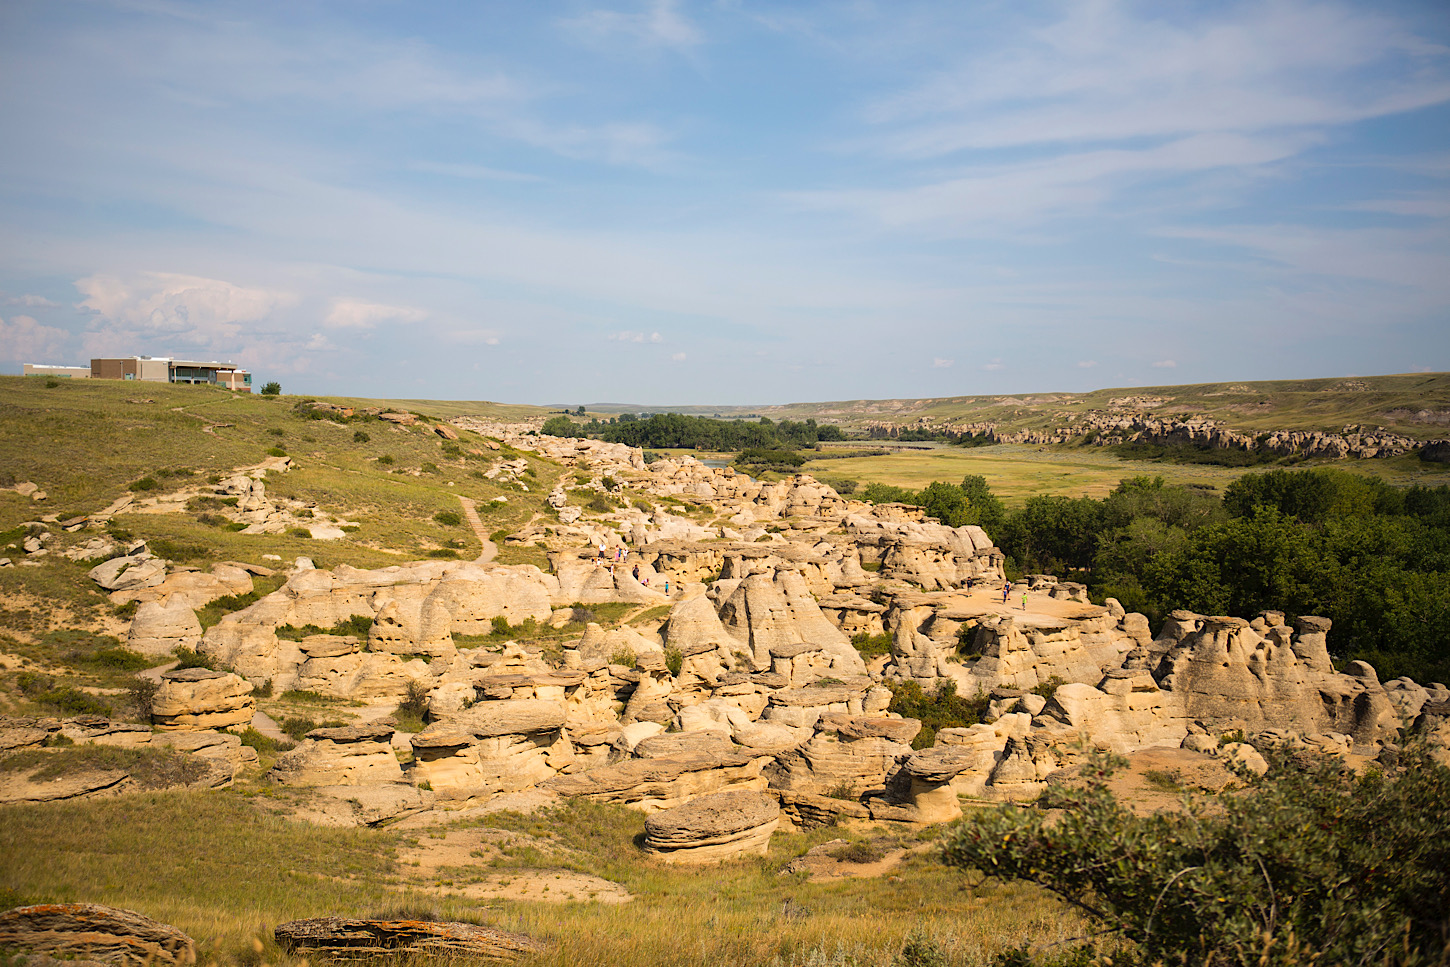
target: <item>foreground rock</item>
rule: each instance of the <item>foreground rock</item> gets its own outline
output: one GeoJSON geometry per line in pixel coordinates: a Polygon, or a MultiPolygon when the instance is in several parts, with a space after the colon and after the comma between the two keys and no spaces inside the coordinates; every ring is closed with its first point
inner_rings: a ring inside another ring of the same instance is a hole
{"type": "Polygon", "coordinates": [[[527,936],[468,923],[415,920],[368,920],[328,917],[297,920],[278,925],[273,931],[277,943],[287,950],[314,950],[337,956],[404,953],[478,956],[494,959],[509,959],[544,950],[543,944],[527,936]]]}
{"type": "Polygon", "coordinates": [[[79,958],[140,967],[193,964],[196,960],[195,944],[190,937],[176,928],[132,911],[95,904],[67,903],[37,905],[15,908],[0,914],[0,949],[37,952],[68,959],[79,958]]]}
{"type": "Polygon", "coordinates": [[[768,850],[770,837],[780,822],[780,808],[775,796],[756,792],[727,792],[702,797],[685,804],[652,815],[645,823],[645,852],[675,863],[709,863],[745,855],[765,855],[768,850]]]}

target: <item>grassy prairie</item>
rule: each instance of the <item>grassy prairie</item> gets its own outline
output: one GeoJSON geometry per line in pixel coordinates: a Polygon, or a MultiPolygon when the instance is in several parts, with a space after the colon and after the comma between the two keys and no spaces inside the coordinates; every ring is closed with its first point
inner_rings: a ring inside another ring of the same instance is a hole
{"type": "Polygon", "coordinates": [[[1113,408],[1113,400],[1154,397],[1157,401],[1140,407],[1140,412],[1160,417],[1200,416],[1222,421],[1233,428],[1253,433],[1283,428],[1340,432],[1347,423],[1386,428],[1418,439],[1443,438],[1450,434],[1450,373],[1417,373],[1379,376],[1110,388],[1081,393],[1043,391],[1024,394],[981,394],[942,398],[857,400],[714,408],[723,415],[758,414],[777,420],[814,418],[853,427],[870,421],[906,425],[924,418],[934,423],[993,423],[1003,430],[1042,429],[1064,425],[1070,416],[1113,408]]]}
{"type": "Polygon", "coordinates": [[[1061,940],[1080,931],[1078,919],[1034,887],[983,883],[937,864],[929,851],[912,856],[887,877],[813,883],[783,868],[812,845],[837,837],[910,847],[937,832],[894,829],[820,830],[805,834],[775,834],[770,855],[703,869],[670,866],[647,858],[638,847],[644,816],[625,808],[579,802],[533,817],[504,813],[485,818],[486,825],[518,834],[502,852],[479,850],[459,865],[424,873],[399,862],[400,850],[425,844],[443,831],[339,830],[306,826],[281,819],[291,795],[253,789],[137,795],[75,804],[0,809],[0,890],[16,900],[98,902],[131,908],[178,926],[199,940],[201,964],[296,964],[270,942],[270,927],[287,919],[323,915],[366,916],[409,910],[517,929],[548,942],[548,952],[520,961],[525,965],[697,965],[701,967],[820,963],[888,964],[913,930],[937,937],[953,964],[981,964],[1004,945],[1061,940]],[[475,900],[463,895],[470,883],[532,869],[567,870],[603,877],[628,889],[636,898],[622,907],[590,902],[545,903],[503,899],[475,900]]]}
{"type": "MultiPolygon", "coordinates": [[[[0,486],[31,480],[50,496],[40,504],[13,492],[0,492],[0,555],[20,559],[25,524],[51,513],[64,518],[99,511],[130,491],[139,500],[188,488],[202,488],[239,467],[256,465],[277,447],[293,459],[294,469],[265,479],[270,497],[297,499],[359,526],[338,541],[291,535],[247,535],[229,529],[201,512],[123,512],[108,527],[117,539],[145,538],[156,552],[179,563],[205,567],[225,559],[268,565],[261,555],[310,556],[318,566],[378,567],[435,555],[472,559],[480,553],[479,539],[466,524],[439,523],[439,511],[460,512],[459,496],[473,498],[487,532],[514,530],[544,510],[543,500],[562,471],[558,464],[510,449],[487,450],[478,434],[460,430],[457,445],[443,441],[426,421],[406,428],[375,420],[334,422],[297,413],[297,398],[238,394],[212,387],[110,381],[64,380],[0,376],[0,486]],[[500,458],[525,458],[529,469],[517,483],[487,481],[482,473],[500,458]],[[155,489],[129,490],[148,477],[155,489]]],[[[0,650],[47,657],[39,639],[55,627],[87,628],[117,634],[125,629],[115,608],[86,574],[92,564],[74,563],[54,554],[0,572],[0,650]]],[[[98,536],[93,528],[70,535],[53,528],[54,552],[98,536]]],[[[525,558],[548,567],[541,550],[509,548],[499,559],[525,558]]]]}
{"type": "MultiPolygon", "coordinates": [[[[1142,475],[1161,476],[1171,484],[1210,486],[1219,490],[1245,473],[1265,470],[1270,467],[1243,468],[1119,459],[1097,447],[1002,445],[964,449],[945,445],[915,444],[923,449],[901,449],[879,456],[811,460],[801,469],[821,478],[852,478],[864,483],[877,482],[918,489],[934,481],[959,482],[964,475],[983,475],[996,494],[1010,507],[1021,506],[1029,497],[1041,495],[1105,497],[1124,478],[1142,475]]],[[[1401,485],[1416,483],[1438,485],[1450,481],[1450,468],[1422,463],[1413,457],[1388,460],[1311,461],[1295,465],[1300,468],[1324,464],[1376,476],[1401,485]]]]}

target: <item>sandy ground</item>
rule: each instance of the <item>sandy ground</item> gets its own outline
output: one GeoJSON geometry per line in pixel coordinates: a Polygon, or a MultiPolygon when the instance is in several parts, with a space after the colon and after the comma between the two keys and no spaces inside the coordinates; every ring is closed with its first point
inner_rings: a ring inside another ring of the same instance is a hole
{"type": "Polygon", "coordinates": [[[399,852],[399,869],[417,885],[445,896],[460,896],[476,899],[508,899],[550,902],[598,902],[614,904],[627,902],[633,898],[623,887],[599,877],[557,868],[492,869],[487,865],[491,859],[503,856],[503,848],[525,846],[537,841],[523,834],[489,828],[452,829],[441,835],[425,833],[415,845],[399,852]]]}

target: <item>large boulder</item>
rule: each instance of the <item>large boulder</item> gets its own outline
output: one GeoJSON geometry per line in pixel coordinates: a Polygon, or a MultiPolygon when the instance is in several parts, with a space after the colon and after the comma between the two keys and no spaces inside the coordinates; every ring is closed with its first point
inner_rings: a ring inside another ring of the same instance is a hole
{"type": "Polygon", "coordinates": [[[775,796],[756,792],[726,792],[701,797],[690,802],[651,815],[645,822],[645,852],[673,863],[710,863],[745,855],[764,855],[768,851],[770,836],[780,822],[780,808],[775,796]]]}
{"type": "Polygon", "coordinates": [[[41,953],[65,959],[95,960],[132,967],[184,967],[196,962],[195,943],[189,936],[176,928],[132,911],[88,903],[59,903],[19,907],[0,913],[0,948],[41,953]]]}
{"type": "Polygon", "coordinates": [[[249,725],[256,710],[251,684],[238,675],[204,668],[174,669],[161,674],[162,680],[152,703],[152,723],[162,731],[224,729],[249,725]]]}
{"type": "Polygon", "coordinates": [[[411,738],[414,757],[413,775],[416,782],[428,784],[442,800],[461,801],[529,788],[551,777],[574,762],[573,751],[565,732],[566,709],[557,702],[534,699],[483,701],[469,709],[434,724],[411,738]]]}
{"type": "Polygon", "coordinates": [[[565,796],[582,796],[598,801],[619,803],[650,813],[682,804],[700,796],[722,791],[763,790],[767,781],[761,776],[762,758],[733,753],[694,751],[654,758],[633,759],[575,774],[557,776],[542,784],[543,789],[565,796]]]}
{"type": "Polygon", "coordinates": [[[441,955],[466,958],[507,959],[542,951],[545,945],[526,936],[474,924],[428,920],[367,920],[327,917],[290,921],[274,927],[274,938],[285,950],[302,952],[315,951],[325,957],[340,959],[374,956],[423,955],[441,955]]]}
{"type": "Polygon", "coordinates": [[[128,633],[127,645],[130,649],[149,656],[167,656],[179,647],[195,649],[201,640],[203,631],[194,611],[183,599],[175,598],[163,604],[159,602],[146,602],[139,606],[128,633]]]}
{"type": "Polygon", "coordinates": [[[89,577],[107,591],[121,591],[160,585],[166,577],[165,563],[148,556],[143,557],[138,555],[117,557],[96,566],[89,571],[89,577]]]}
{"type": "Polygon", "coordinates": [[[282,785],[305,786],[351,786],[380,783],[403,783],[404,776],[391,744],[394,729],[383,726],[349,726],[317,729],[307,733],[299,747],[279,756],[269,775],[270,780],[282,785]]]}

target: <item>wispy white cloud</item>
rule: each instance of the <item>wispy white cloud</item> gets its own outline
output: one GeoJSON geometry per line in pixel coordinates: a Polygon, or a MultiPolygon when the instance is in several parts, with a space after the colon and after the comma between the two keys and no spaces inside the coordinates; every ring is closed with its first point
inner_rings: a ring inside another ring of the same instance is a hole
{"type": "Polygon", "coordinates": [[[24,294],[19,296],[11,297],[6,301],[13,305],[20,305],[35,308],[55,308],[60,304],[42,296],[30,294],[24,294]]]}
{"type": "Polygon", "coordinates": [[[652,332],[647,334],[641,331],[624,330],[610,333],[606,336],[608,340],[629,343],[663,343],[663,338],[659,332],[652,332]]]}
{"type": "Polygon", "coordinates": [[[9,362],[20,363],[63,363],[59,357],[68,343],[69,335],[63,330],[41,324],[35,318],[25,315],[15,315],[7,321],[0,317],[0,357],[9,362]]]}
{"type": "Polygon", "coordinates": [[[1080,360],[1075,364],[1077,368],[1084,369],[1095,368],[1098,364],[1096,360],[1080,360]]]}
{"type": "Polygon", "coordinates": [[[560,19],[559,23],[566,31],[586,42],[596,44],[612,43],[621,39],[635,45],[686,50],[701,44],[704,38],[699,28],[681,13],[675,0],[648,0],[638,12],[623,12],[611,9],[594,9],[577,17],[560,19]]]}
{"type": "Polygon", "coordinates": [[[683,352],[676,352],[670,356],[671,361],[678,363],[686,360],[687,354],[683,352]]]}
{"type": "Polygon", "coordinates": [[[992,372],[1004,370],[1006,367],[1000,358],[995,358],[983,364],[980,368],[986,371],[992,372]]]}
{"type": "Polygon", "coordinates": [[[933,359],[932,364],[933,368],[949,368],[954,365],[954,360],[949,358],[942,358],[938,357],[933,359]]]}
{"type": "Polygon", "coordinates": [[[1172,359],[1163,359],[1165,360],[1154,361],[1151,365],[1156,368],[1172,369],[1177,367],[1177,362],[1172,359]]]}
{"type": "Polygon", "coordinates": [[[486,181],[538,182],[543,180],[539,175],[505,170],[475,164],[416,161],[408,166],[411,170],[457,178],[486,181]]]}
{"type": "Polygon", "coordinates": [[[1269,4],[1224,5],[1191,22],[1167,17],[1143,17],[1127,4],[1103,2],[1064,5],[1061,18],[1017,35],[996,50],[969,49],[959,66],[947,69],[914,89],[875,102],[867,116],[877,124],[905,124],[882,146],[905,156],[934,157],[965,149],[1186,136],[1205,133],[1250,132],[1350,122],[1409,110],[1450,100],[1450,80],[1444,73],[1445,49],[1416,37],[1400,23],[1369,8],[1299,0],[1269,4]],[[1421,70],[1372,71],[1392,61],[1421,66],[1421,70]]]}
{"type": "Polygon", "coordinates": [[[380,304],[352,298],[338,298],[333,301],[331,309],[324,320],[324,325],[333,328],[372,329],[381,324],[402,324],[422,322],[429,315],[425,310],[415,307],[380,304]]]}

